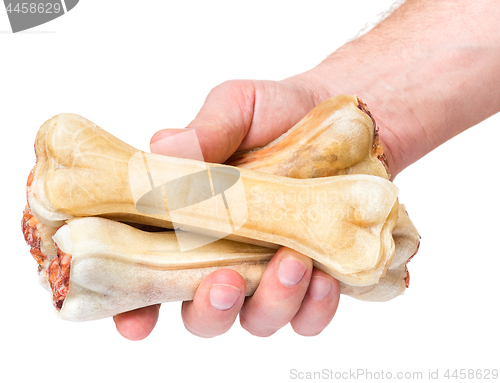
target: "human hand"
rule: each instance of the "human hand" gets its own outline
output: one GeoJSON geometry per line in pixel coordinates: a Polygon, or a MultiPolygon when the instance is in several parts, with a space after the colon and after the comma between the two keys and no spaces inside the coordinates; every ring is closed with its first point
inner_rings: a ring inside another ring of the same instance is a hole
{"type": "MultiPolygon", "coordinates": [[[[245,299],[246,287],[244,279],[236,272],[224,269],[213,272],[200,285],[193,300],[182,304],[182,317],[187,329],[194,334],[203,337],[210,337],[222,334],[229,330],[239,313],[241,326],[252,334],[259,336],[269,336],[288,323],[301,335],[315,335],[321,332],[331,321],[336,311],[340,294],[339,282],[322,271],[313,268],[311,259],[291,249],[281,248],[270,262],[254,295],[245,299]]],[[[282,82],[264,81],[232,81],[221,84],[210,93],[198,115],[186,129],[195,129],[205,161],[222,163],[235,151],[261,147],[278,137],[292,126],[320,101],[320,95],[297,78],[282,82]]],[[[143,339],[153,330],[159,315],[159,304],[119,315],[114,318],[118,331],[127,339],[143,339]]],[[[184,156],[187,148],[175,143],[175,138],[162,140],[177,134],[178,130],[161,130],[152,137],[151,151],[155,153],[184,156]]]]}
{"type": "MultiPolygon", "coordinates": [[[[430,1],[408,0],[370,32],[342,46],[312,70],[280,82],[264,81],[233,81],[222,84],[211,92],[199,114],[188,128],[196,130],[205,161],[222,163],[235,151],[264,146],[287,130],[319,102],[338,94],[356,94],[367,104],[376,119],[392,178],[403,169],[446,141],[500,110],[500,89],[497,85],[500,78],[498,46],[500,39],[496,26],[498,9],[496,0],[487,0],[479,6],[472,2],[460,8],[452,0],[430,1]]],[[[319,333],[334,316],[339,296],[337,281],[313,269],[306,257],[287,249],[282,249],[273,258],[255,295],[244,300],[244,282],[236,273],[224,270],[213,273],[202,282],[193,301],[183,303],[183,318],[187,328],[199,336],[215,336],[228,330],[239,312],[242,326],[255,335],[270,335],[289,321],[298,333],[308,335],[319,333]],[[283,266],[283,272],[290,278],[302,274],[300,281],[292,288],[279,283],[280,261],[283,257],[293,261],[289,269],[283,266]],[[330,289],[324,300],[313,300],[313,294],[327,291],[329,285],[330,289]],[[211,302],[218,306],[227,310],[217,310],[211,302]]],[[[158,305],[115,316],[118,332],[130,339],[142,339],[152,331],[158,317],[158,305]]],[[[177,132],[164,129],[153,136],[153,144],[177,132]]],[[[162,153],[162,147],[155,147],[154,151],[162,153]]]]}

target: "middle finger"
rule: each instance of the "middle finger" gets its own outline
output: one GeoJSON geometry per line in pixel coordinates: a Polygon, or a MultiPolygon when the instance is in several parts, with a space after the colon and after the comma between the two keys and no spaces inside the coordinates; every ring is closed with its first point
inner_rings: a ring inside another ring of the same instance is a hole
{"type": "Polygon", "coordinates": [[[268,266],[254,295],[246,300],[240,313],[241,326],[254,335],[261,336],[269,336],[291,321],[299,309],[308,287],[313,267],[312,260],[300,253],[288,248],[281,248],[274,256],[268,266]]]}

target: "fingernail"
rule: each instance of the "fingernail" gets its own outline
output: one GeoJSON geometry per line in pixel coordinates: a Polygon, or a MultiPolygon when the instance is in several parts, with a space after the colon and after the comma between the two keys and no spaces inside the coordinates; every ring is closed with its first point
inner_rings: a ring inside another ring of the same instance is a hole
{"type": "Polygon", "coordinates": [[[218,310],[223,311],[228,310],[233,307],[236,302],[241,294],[241,290],[237,287],[225,284],[213,284],[210,290],[210,301],[213,307],[218,310]]]}
{"type": "Polygon", "coordinates": [[[320,276],[316,276],[312,278],[309,288],[309,293],[313,299],[319,301],[325,298],[329,293],[332,287],[332,282],[328,279],[320,276]]]}
{"type": "Polygon", "coordinates": [[[284,286],[288,287],[292,287],[298,284],[302,279],[306,271],[306,267],[303,262],[294,257],[290,256],[282,259],[279,266],[278,273],[278,277],[280,281],[284,286]]]}
{"type": "Polygon", "coordinates": [[[191,129],[189,130],[180,130],[173,135],[155,141],[150,144],[150,149],[152,153],[160,154],[172,157],[194,159],[200,161],[204,160],[198,138],[195,129],[191,129]]]}

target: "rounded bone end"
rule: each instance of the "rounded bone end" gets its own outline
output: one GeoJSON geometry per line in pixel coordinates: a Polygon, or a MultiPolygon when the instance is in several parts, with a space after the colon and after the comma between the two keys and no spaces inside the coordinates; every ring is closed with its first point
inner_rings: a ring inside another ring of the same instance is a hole
{"type": "Polygon", "coordinates": [[[386,275],[376,284],[369,286],[352,286],[341,283],[341,293],[363,301],[378,302],[385,302],[393,299],[403,294],[406,289],[406,279],[407,271],[405,265],[388,271],[386,275]]]}

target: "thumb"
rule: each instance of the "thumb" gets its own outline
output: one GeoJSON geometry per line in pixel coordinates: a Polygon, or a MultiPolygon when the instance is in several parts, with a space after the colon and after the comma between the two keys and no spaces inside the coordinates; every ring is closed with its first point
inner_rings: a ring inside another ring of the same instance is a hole
{"type": "Polygon", "coordinates": [[[212,90],[207,97],[204,104],[195,119],[184,130],[174,129],[167,129],[161,130],[154,134],[150,142],[151,152],[176,157],[196,159],[214,163],[222,163],[237,150],[247,133],[252,123],[255,97],[255,87],[253,81],[241,80],[236,80],[223,83],[212,90]],[[197,135],[180,133],[194,130],[197,135]],[[196,144],[196,137],[200,147],[196,144]]]}

